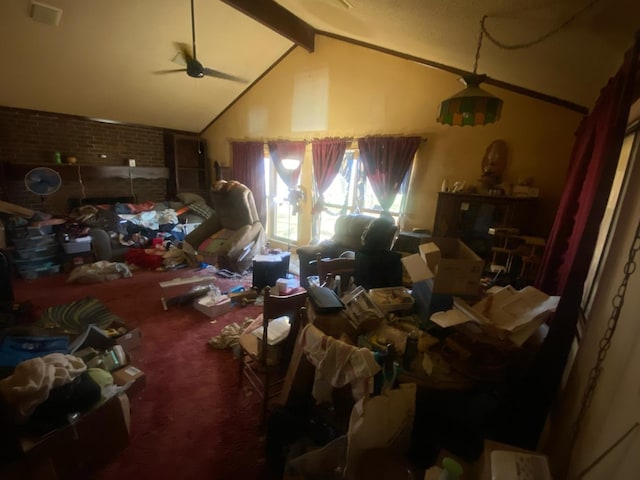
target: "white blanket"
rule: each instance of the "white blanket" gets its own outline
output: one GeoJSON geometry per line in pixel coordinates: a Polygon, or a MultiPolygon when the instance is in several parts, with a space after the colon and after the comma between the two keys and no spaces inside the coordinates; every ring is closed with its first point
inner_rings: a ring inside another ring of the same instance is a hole
{"type": "Polygon", "coordinates": [[[53,353],[45,356],[29,359],[18,364],[12,375],[0,381],[0,393],[4,398],[8,405],[14,409],[18,421],[27,420],[39,405],[47,400],[51,390],[69,383],[86,370],[86,365],[81,359],[71,355],[57,353],[53,353]]]}

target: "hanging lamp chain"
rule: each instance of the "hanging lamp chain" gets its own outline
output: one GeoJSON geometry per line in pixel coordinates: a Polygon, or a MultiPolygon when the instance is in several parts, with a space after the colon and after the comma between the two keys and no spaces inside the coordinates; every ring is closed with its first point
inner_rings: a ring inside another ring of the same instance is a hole
{"type": "Polygon", "coordinates": [[[530,41],[518,44],[507,44],[502,42],[489,33],[486,27],[485,22],[487,15],[484,16],[481,21],[481,30],[487,37],[490,41],[500,48],[508,50],[513,50],[531,47],[543,41],[559,32],[572,23],[585,12],[601,1],[602,0],[590,0],[587,4],[577,11],[567,19],[546,33],[537,38],[530,41]]]}
{"type": "Polygon", "coordinates": [[[636,261],[636,255],[640,249],[640,220],[636,228],[634,240],[629,250],[628,258],[623,270],[624,274],[623,278],[616,292],[611,301],[612,305],[612,310],[609,318],[607,322],[607,326],[599,342],[599,346],[596,361],[589,373],[587,385],[584,393],[579,411],[575,421],[572,436],[572,444],[574,443],[579,431],[582,420],[593,399],[600,375],[613,337],[617,327],[621,311],[623,306],[629,280],[631,276],[635,271],[637,266],[636,261]]]}
{"type": "Polygon", "coordinates": [[[474,76],[477,72],[477,70],[480,54],[480,52],[484,35],[484,22],[488,15],[484,15],[481,20],[480,23],[480,30],[478,39],[478,43],[475,56],[474,63],[473,72],[474,76]]]}

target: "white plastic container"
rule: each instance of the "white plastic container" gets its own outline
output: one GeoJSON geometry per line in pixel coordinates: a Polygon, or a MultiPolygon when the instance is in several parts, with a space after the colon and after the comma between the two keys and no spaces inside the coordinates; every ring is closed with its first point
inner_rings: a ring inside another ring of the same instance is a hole
{"type": "Polygon", "coordinates": [[[85,237],[80,237],[71,239],[67,242],[62,243],[65,253],[70,254],[82,253],[90,251],[91,247],[91,239],[90,235],[85,237]]]}

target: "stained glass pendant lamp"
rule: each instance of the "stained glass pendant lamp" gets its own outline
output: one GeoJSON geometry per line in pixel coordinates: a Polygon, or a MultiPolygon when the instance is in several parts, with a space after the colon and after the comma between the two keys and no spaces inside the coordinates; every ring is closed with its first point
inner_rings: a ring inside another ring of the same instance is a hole
{"type": "Polygon", "coordinates": [[[486,75],[478,75],[476,71],[484,32],[482,26],[480,33],[475,59],[473,73],[462,77],[462,81],[467,87],[441,103],[437,119],[438,123],[455,126],[467,126],[484,125],[497,122],[500,118],[503,103],[501,99],[480,88],[479,85],[486,79],[486,75]]]}

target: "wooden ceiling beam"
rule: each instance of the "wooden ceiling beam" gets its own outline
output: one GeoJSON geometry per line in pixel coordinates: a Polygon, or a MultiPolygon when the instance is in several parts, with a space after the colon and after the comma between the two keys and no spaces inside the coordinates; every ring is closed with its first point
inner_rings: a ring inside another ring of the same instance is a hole
{"type": "Polygon", "coordinates": [[[299,18],[272,0],[221,0],[226,4],[234,8],[297,44],[311,53],[314,51],[316,30],[310,25],[299,18]]]}

